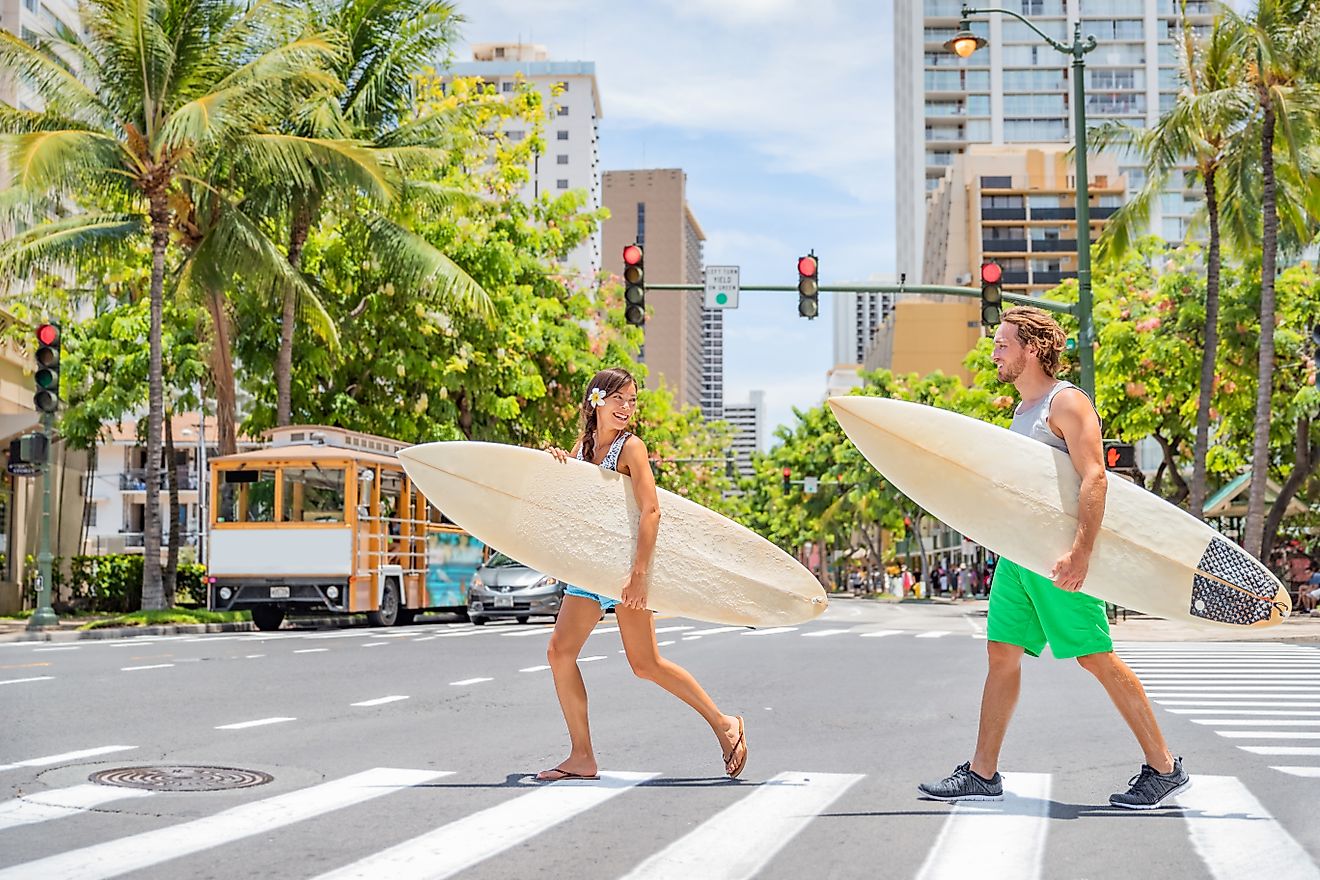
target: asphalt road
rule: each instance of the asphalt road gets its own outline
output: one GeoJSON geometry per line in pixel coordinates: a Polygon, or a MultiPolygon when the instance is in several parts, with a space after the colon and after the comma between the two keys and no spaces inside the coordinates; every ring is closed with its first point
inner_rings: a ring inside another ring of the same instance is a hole
{"type": "Polygon", "coordinates": [[[723,780],[720,747],[699,717],[663,691],[632,676],[608,616],[582,652],[602,781],[536,786],[525,777],[562,760],[568,745],[545,661],[546,625],[427,623],[404,628],[206,635],[0,646],[0,879],[128,876],[160,878],[467,877],[920,878],[1320,878],[1320,647],[1273,643],[1129,643],[1120,646],[1157,701],[1160,724],[1196,782],[1177,806],[1144,815],[1112,810],[1106,800],[1137,771],[1141,754],[1098,684],[1072,662],[1028,661],[1022,698],[1002,759],[1009,796],[1003,803],[957,807],[918,798],[916,783],[942,777],[971,754],[984,666],[983,620],[953,610],[838,602],[822,619],[800,628],[752,632],[681,620],[657,620],[665,655],[689,668],[726,711],[745,715],[751,755],[742,781],[723,780]],[[268,773],[268,784],[228,791],[149,793],[88,783],[88,774],[113,767],[209,765],[268,773]]]}

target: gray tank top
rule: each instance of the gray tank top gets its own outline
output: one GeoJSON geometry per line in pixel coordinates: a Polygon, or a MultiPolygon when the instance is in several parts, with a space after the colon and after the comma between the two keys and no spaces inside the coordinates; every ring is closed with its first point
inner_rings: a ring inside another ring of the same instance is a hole
{"type": "Polygon", "coordinates": [[[1078,387],[1069,382],[1060,379],[1044,396],[1030,405],[1020,404],[1015,413],[1009,430],[1039,441],[1063,452],[1068,453],[1068,448],[1064,439],[1056,435],[1050,427],[1048,421],[1052,402],[1055,396],[1064,389],[1078,387]]]}

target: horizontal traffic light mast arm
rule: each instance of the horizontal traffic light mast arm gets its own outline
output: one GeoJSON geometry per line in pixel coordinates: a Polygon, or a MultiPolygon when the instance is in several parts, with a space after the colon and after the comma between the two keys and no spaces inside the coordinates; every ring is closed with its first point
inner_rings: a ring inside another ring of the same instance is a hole
{"type": "MultiPolygon", "coordinates": [[[[938,285],[860,284],[856,285],[821,285],[818,291],[827,292],[917,294],[938,294],[965,297],[979,300],[981,296],[980,288],[938,285]]],[[[1017,294],[1005,291],[1002,299],[1015,304],[1031,306],[1058,313],[1072,315],[1076,312],[1074,304],[1017,294]]],[[[741,291],[773,292],[795,292],[799,289],[795,285],[744,285],[739,286],[741,291]]],[[[702,291],[705,286],[698,284],[649,284],[647,290],[702,291]]]]}

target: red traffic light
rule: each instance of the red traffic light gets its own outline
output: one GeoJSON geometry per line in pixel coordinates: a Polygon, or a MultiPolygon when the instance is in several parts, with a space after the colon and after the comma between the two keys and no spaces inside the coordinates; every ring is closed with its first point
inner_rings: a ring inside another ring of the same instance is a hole
{"type": "Polygon", "coordinates": [[[1000,265],[994,262],[984,262],[981,267],[981,279],[983,283],[990,284],[996,284],[1000,282],[1002,277],[1002,269],[1000,265]]]}
{"type": "Polygon", "coordinates": [[[53,324],[42,324],[37,331],[37,337],[40,344],[48,346],[55,344],[59,340],[60,330],[58,326],[53,324]]]}
{"type": "Polygon", "coordinates": [[[640,264],[643,258],[643,253],[641,248],[636,244],[626,246],[623,250],[623,259],[626,266],[634,266],[640,264]]]}
{"type": "Polygon", "coordinates": [[[786,479],[791,478],[791,468],[785,467],[782,471],[782,476],[786,479]]]}
{"type": "Polygon", "coordinates": [[[811,256],[804,256],[799,258],[798,263],[798,271],[800,275],[807,276],[814,276],[817,272],[817,260],[811,256]]]}

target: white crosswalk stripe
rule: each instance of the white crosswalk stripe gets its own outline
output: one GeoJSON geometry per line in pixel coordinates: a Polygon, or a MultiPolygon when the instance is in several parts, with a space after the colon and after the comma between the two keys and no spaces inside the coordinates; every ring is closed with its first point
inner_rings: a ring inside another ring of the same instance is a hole
{"type": "Polygon", "coordinates": [[[515,845],[610,799],[658,774],[652,773],[602,773],[600,780],[549,784],[529,794],[518,797],[443,826],[433,831],[334,871],[321,875],[317,880],[388,877],[392,880],[450,877],[515,845]]]}
{"type": "Polygon", "coordinates": [[[70,851],[0,870],[0,880],[93,880],[117,876],[254,835],[261,834],[451,774],[447,772],[377,768],[326,783],[241,805],[203,818],[70,851]]]}
{"type": "Polygon", "coordinates": [[[1003,802],[970,802],[957,804],[945,822],[939,837],[917,875],[918,880],[962,880],[971,876],[983,880],[1036,880],[1041,874],[1048,828],[1048,812],[1051,783],[1050,774],[1004,772],[1004,798],[1003,802]]]}
{"type": "MultiPolygon", "coordinates": [[[[1287,754],[1320,758],[1320,749],[1312,751],[1304,746],[1253,745],[1249,744],[1320,738],[1320,734],[1303,729],[1320,726],[1320,650],[1308,646],[1265,643],[1138,645],[1119,645],[1118,652],[1143,682],[1151,699],[1170,712],[1198,725],[1216,728],[1215,732],[1246,753],[1266,755],[1287,754]],[[1275,749],[1302,749],[1279,752],[1275,749]]],[[[1320,778],[1320,762],[1312,775],[1305,766],[1278,771],[1309,778],[1320,778]]]]}
{"type": "Polygon", "coordinates": [[[851,774],[784,772],[758,786],[755,791],[701,824],[698,828],[646,860],[625,876],[622,880],[681,880],[698,877],[708,880],[741,880],[752,877],[820,813],[864,776],[851,774]]]}
{"type": "Polygon", "coordinates": [[[0,831],[66,817],[116,801],[152,795],[151,791],[86,783],[68,788],[30,794],[0,803],[0,831]]]}
{"type": "Polygon", "coordinates": [[[1267,877],[1271,880],[1320,880],[1320,869],[1302,847],[1272,816],[1252,793],[1236,777],[1194,776],[1192,788],[1177,796],[1192,842],[1210,874],[1217,880],[1236,880],[1247,877],[1267,877]]]}
{"type": "Polygon", "coordinates": [[[112,745],[67,752],[4,764],[0,764],[0,771],[30,767],[48,766],[106,754],[136,749],[136,746],[112,745]]]}

